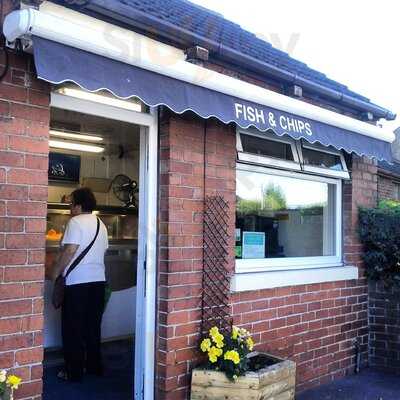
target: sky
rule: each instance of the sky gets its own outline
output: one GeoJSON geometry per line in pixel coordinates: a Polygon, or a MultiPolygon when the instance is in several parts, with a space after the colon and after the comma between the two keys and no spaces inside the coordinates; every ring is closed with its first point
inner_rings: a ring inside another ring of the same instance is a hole
{"type": "Polygon", "coordinates": [[[289,209],[293,208],[310,206],[317,204],[326,204],[328,197],[328,185],[327,183],[296,178],[270,175],[266,182],[266,175],[254,172],[240,170],[237,175],[237,196],[243,199],[250,200],[262,200],[265,189],[270,185],[280,189],[283,196],[289,209]]]}
{"type": "MultiPolygon", "coordinates": [[[[333,1],[309,0],[248,0],[244,1],[222,0],[190,0],[193,2],[218,12],[228,19],[235,22],[311,67],[325,74],[330,78],[344,84],[354,91],[369,98],[375,103],[400,115],[400,26],[398,19],[400,12],[400,2],[393,0],[337,0],[333,1]]],[[[395,121],[389,122],[381,121],[385,126],[394,129],[400,126],[400,116],[395,121]]]]}

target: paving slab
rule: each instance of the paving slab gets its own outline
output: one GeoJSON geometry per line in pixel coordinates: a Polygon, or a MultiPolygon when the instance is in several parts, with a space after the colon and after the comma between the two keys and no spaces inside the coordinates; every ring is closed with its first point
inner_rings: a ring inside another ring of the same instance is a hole
{"type": "Polygon", "coordinates": [[[400,376],[370,369],[364,369],[359,374],[346,377],[337,381],[308,390],[296,396],[296,400],[400,400],[400,376]]]}

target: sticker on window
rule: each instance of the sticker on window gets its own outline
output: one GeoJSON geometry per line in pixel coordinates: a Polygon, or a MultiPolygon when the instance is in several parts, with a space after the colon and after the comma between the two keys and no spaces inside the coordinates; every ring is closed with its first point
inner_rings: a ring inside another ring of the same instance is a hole
{"type": "Polygon", "coordinates": [[[248,258],[259,259],[265,257],[265,242],[266,238],[264,232],[243,232],[242,258],[248,258]]]}

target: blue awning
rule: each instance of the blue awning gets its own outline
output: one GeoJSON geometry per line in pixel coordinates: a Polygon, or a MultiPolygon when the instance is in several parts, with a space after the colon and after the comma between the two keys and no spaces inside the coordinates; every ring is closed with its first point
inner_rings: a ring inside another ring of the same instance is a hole
{"type": "Polygon", "coordinates": [[[272,131],[279,136],[288,135],[295,139],[303,139],[311,143],[317,142],[326,146],[333,146],[337,149],[382,160],[391,161],[391,148],[390,143],[371,137],[268,107],[198,86],[101,56],[34,36],[34,58],[38,77],[54,84],[72,82],[89,91],[107,90],[119,98],[137,97],[149,106],[165,105],[177,114],[190,110],[204,118],[214,117],[225,123],[233,122],[244,129],[253,126],[261,131],[272,131]]]}

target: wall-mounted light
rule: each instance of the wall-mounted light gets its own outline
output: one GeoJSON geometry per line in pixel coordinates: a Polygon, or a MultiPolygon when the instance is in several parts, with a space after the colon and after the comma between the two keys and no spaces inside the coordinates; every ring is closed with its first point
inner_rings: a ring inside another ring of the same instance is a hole
{"type": "Polygon", "coordinates": [[[57,137],[65,139],[71,139],[80,141],[97,142],[102,142],[103,138],[99,136],[83,134],[74,133],[55,130],[50,130],[50,136],[57,137]]]}
{"type": "Polygon", "coordinates": [[[49,140],[49,146],[53,148],[54,148],[79,151],[85,152],[100,153],[105,151],[104,147],[93,145],[79,143],[60,140],[49,140]]]}
{"type": "Polygon", "coordinates": [[[117,98],[104,95],[98,93],[94,93],[74,88],[68,87],[61,87],[56,90],[57,93],[68,96],[99,103],[132,111],[140,112],[142,111],[142,107],[140,103],[136,103],[132,101],[119,99],[117,98]]]}

